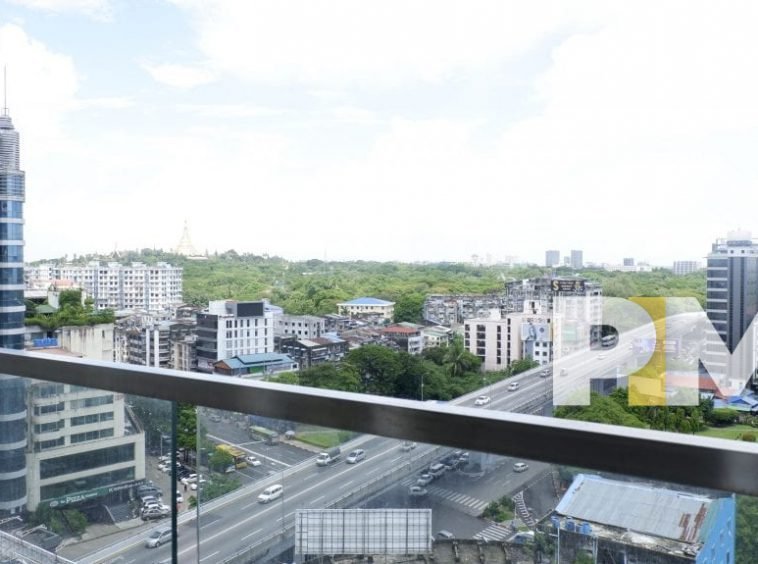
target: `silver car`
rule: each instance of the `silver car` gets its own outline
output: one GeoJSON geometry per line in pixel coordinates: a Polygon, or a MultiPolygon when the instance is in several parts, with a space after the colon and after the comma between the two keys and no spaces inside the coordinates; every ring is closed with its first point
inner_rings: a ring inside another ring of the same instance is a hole
{"type": "Polygon", "coordinates": [[[149,548],[157,548],[166,543],[171,541],[172,533],[171,527],[162,527],[155,530],[149,535],[145,541],[145,546],[149,548]]]}

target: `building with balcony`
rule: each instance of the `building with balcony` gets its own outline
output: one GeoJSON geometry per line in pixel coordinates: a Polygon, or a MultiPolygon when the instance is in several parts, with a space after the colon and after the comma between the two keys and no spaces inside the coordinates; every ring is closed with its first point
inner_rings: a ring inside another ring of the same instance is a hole
{"type": "Polygon", "coordinates": [[[449,327],[459,325],[469,319],[487,317],[492,310],[500,310],[503,305],[503,296],[499,294],[451,294],[447,295],[427,295],[423,307],[423,317],[427,322],[449,327]]]}
{"type": "Polygon", "coordinates": [[[556,508],[552,521],[551,535],[555,542],[559,562],[575,562],[582,557],[596,563],[637,562],[649,564],[728,563],[735,561],[735,526],[736,520],[735,497],[730,494],[691,492],[655,485],[636,482],[615,480],[587,474],[578,474],[556,508]]]}
{"type": "Polygon", "coordinates": [[[265,301],[240,302],[228,300],[210,301],[207,311],[197,314],[197,369],[204,372],[212,372],[217,361],[236,356],[274,352],[274,319],[276,311],[265,301]]]}
{"type": "Polygon", "coordinates": [[[372,297],[361,297],[350,301],[337,304],[339,314],[348,316],[352,318],[365,318],[376,317],[385,321],[392,321],[394,317],[394,308],[395,302],[393,302],[372,297]]]}
{"type": "Polygon", "coordinates": [[[423,327],[421,331],[423,339],[424,348],[437,347],[444,347],[449,344],[453,337],[453,332],[449,327],[439,326],[433,326],[429,327],[423,327]]]}
{"type": "Polygon", "coordinates": [[[159,262],[152,265],[136,262],[127,265],[116,262],[102,263],[98,261],[93,261],[85,265],[59,264],[45,264],[26,267],[26,288],[31,289],[47,289],[60,280],[71,281],[93,298],[95,307],[99,309],[142,311],[154,314],[171,315],[174,309],[182,304],[182,268],[159,262]]]}

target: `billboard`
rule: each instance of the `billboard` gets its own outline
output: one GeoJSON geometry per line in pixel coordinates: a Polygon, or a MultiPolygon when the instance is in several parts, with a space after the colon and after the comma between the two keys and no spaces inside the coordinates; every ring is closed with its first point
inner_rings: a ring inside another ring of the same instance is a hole
{"type": "Polygon", "coordinates": [[[551,287],[553,292],[568,293],[584,293],[585,289],[585,281],[578,279],[556,279],[551,279],[551,287]]]}
{"type": "Polygon", "coordinates": [[[431,509],[301,509],[296,511],[295,524],[295,554],[316,556],[337,555],[352,555],[421,554],[431,552],[432,532],[432,516],[431,509]]]}

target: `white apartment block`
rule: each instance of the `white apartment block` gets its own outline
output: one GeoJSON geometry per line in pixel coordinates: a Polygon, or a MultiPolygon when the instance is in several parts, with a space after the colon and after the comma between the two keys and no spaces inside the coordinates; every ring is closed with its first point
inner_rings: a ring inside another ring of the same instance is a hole
{"type": "Polygon", "coordinates": [[[362,297],[350,301],[337,304],[339,314],[354,317],[378,316],[387,321],[392,321],[394,317],[394,308],[395,302],[388,301],[371,297],[362,297]]]}
{"type": "MultiPolygon", "coordinates": [[[[27,509],[33,511],[42,502],[58,508],[87,501],[107,503],[125,499],[129,489],[145,478],[144,434],[126,406],[123,394],[64,384],[32,380],[28,390],[28,423],[27,482],[28,496],[27,509]]],[[[44,349],[46,353],[72,354],[60,349],[44,349]]]]}
{"type": "Polygon", "coordinates": [[[311,339],[320,337],[325,331],[325,319],[321,317],[309,315],[290,315],[284,314],[275,317],[275,324],[274,331],[276,336],[295,336],[299,338],[311,339]]]}
{"type": "Polygon", "coordinates": [[[697,261],[686,261],[674,261],[672,270],[675,275],[686,275],[691,273],[696,272],[702,269],[701,263],[697,261]]]}
{"type": "Polygon", "coordinates": [[[271,305],[264,301],[243,302],[221,300],[209,302],[208,310],[197,314],[197,367],[199,371],[212,372],[214,362],[240,355],[274,352],[274,320],[280,308],[271,305]]]}
{"type": "Polygon", "coordinates": [[[150,312],[165,312],[173,310],[182,303],[182,268],[160,262],[152,265],[136,262],[126,265],[115,262],[103,263],[93,261],[85,265],[73,265],[69,264],[55,265],[46,264],[25,267],[26,288],[30,290],[47,289],[58,281],[70,281],[80,287],[94,299],[96,309],[131,310],[140,310],[150,312]]]}
{"type": "Polygon", "coordinates": [[[483,371],[502,371],[515,361],[529,356],[542,365],[552,362],[553,346],[553,336],[550,316],[535,312],[521,312],[511,313],[502,318],[494,311],[490,317],[467,320],[464,325],[464,346],[470,352],[481,359],[483,371]]]}

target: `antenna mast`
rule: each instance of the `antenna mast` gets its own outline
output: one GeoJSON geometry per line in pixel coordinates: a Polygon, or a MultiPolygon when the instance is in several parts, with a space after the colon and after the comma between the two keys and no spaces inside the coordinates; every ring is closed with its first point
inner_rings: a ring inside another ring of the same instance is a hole
{"type": "Polygon", "coordinates": [[[6,117],[9,115],[7,104],[7,67],[5,64],[3,67],[3,104],[2,115],[6,117]]]}

